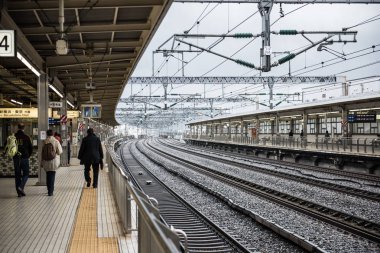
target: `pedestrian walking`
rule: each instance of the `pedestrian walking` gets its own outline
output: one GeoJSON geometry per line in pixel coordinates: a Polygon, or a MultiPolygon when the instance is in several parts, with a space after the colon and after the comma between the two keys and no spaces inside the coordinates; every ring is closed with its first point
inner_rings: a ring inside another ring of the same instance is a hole
{"type": "Polygon", "coordinates": [[[47,132],[47,137],[45,141],[44,139],[43,146],[41,156],[41,167],[43,167],[46,172],[46,179],[48,194],[48,196],[53,196],[54,190],[55,178],[56,172],[59,167],[60,163],[60,155],[63,151],[60,142],[53,136],[53,132],[50,128],[47,132]]]}
{"type": "Polygon", "coordinates": [[[67,152],[68,166],[70,166],[71,150],[71,140],[70,136],[68,136],[67,141],[67,152]]]}
{"type": "Polygon", "coordinates": [[[33,151],[32,143],[30,137],[24,133],[25,127],[23,123],[18,123],[18,130],[15,134],[17,144],[17,148],[18,152],[13,158],[14,167],[15,171],[15,185],[18,197],[26,196],[24,189],[29,177],[29,169],[30,171],[29,159],[33,151]]]}
{"type": "Polygon", "coordinates": [[[78,159],[80,160],[80,164],[84,164],[84,174],[85,180],[87,184],[87,188],[91,186],[91,182],[90,171],[92,166],[93,172],[93,183],[92,181],[93,188],[97,188],[99,170],[99,166],[102,162],[103,156],[103,152],[100,139],[94,134],[94,130],[90,127],[87,131],[87,136],[83,138],[78,155],[78,159]]]}
{"type": "Polygon", "coordinates": [[[325,135],[325,142],[327,145],[330,137],[330,134],[329,134],[328,130],[326,130],[325,135]]]}
{"type": "Polygon", "coordinates": [[[300,139],[301,147],[305,146],[304,145],[304,135],[303,128],[300,133],[300,139]]]}

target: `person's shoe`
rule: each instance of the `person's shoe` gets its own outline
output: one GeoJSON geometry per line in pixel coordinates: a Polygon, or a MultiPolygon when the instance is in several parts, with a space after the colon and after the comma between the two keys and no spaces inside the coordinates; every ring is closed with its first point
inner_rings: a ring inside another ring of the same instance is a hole
{"type": "Polygon", "coordinates": [[[95,186],[94,184],[93,188],[97,188],[96,184],[95,186]]]}
{"type": "Polygon", "coordinates": [[[22,197],[22,196],[19,192],[18,195],[19,198],[22,197]]]}
{"type": "Polygon", "coordinates": [[[20,195],[22,196],[26,196],[25,192],[24,191],[21,187],[18,187],[17,189],[20,195]]]}
{"type": "Polygon", "coordinates": [[[90,187],[91,183],[89,180],[87,183],[87,187],[90,187]]]}
{"type": "Polygon", "coordinates": [[[53,193],[48,193],[48,196],[53,196],[53,193]]]}

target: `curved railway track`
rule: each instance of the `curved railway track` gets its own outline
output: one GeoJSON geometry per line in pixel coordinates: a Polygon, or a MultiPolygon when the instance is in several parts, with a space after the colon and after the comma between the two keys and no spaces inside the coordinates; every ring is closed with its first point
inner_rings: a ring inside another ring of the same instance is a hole
{"type": "Polygon", "coordinates": [[[380,225],[336,210],[302,199],[247,181],[209,168],[186,160],[158,149],[146,143],[147,147],[152,151],[170,160],[206,175],[217,179],[221,181],[234,186],[250,193],[256,195],[305,214],[340,228],[378,243],[380,242],[380,225]]]}
{"type": "Polygon", "coordinates": [[[168,147],[172,149],[198,156],[211,160],[221,162],[221,161],[225,164],[241,168],[252,171],[256,171],[265,174],[283,178],[308,184],[331,190],[340,192],[367,199],[376,201],[380,201],[380,194],[369,191],[363,190],[356,188],[341,185],[327,182],[307,177],[294,175],[279,171],[270,170],[253,165],[250,165],[236,161],[232,161],[221,157],[217,157],[211,156],[207,154],[194,151],[186,149],[179,148],[165,143],[161,141],[160,144],[168,147]]]}
{"type": "MultiPolygon", "coordinates": [[[[211,221],[205,217],[185,201],[179,196],[164,185],[137,160],[130,151],[130,147],[121,146],[120,150],[123,163],[124,163],[126,172],[133,178],[133,182],[147,195],[157,200],[160,214],[164,221],[169,225],[182,230],[186,233],[188,241],[187,243],[189,252],[215,252],[246,253],[251,252],[211,221]]],[[[185,241],[183,236],[181,242],[185,245],[185,241]]],[[[132,145],[130,143],[125,145],[132,145]]]]}

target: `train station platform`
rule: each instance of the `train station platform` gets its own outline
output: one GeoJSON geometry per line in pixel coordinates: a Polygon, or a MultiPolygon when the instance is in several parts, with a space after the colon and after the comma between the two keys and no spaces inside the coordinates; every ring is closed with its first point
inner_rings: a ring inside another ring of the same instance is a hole
{"type": "Polygon", "coordinates": [[[211,138],[195,136],[185,136],[184,141],[194,145],[205,146],[213,148],[240,152],[253,153],[254,156],[309,165],[320,166],[371,174],[380,174],[380,148],[374,145],[370,142],[362,142],[358,139],[354,140],[346,140],[339,142],[335,139],[331,138],[326,141],[323,138],[308,142],[302,141],[298,138],[290,139],[281,137],[277,139],[267,140],[263,139],[258,142],[250,138],[244,138],[236,137],[229,139],[218,136],[215,138],[211,138]]]}
{"type": "MultiPolygon", "coordinates": [[[[126,253],[137,252],[137,232],[133,231],[127,234],[123,228],[111,189],[108,168],[100,171],[98,189],[86,188],[83,173],[83,167],[77,159],[72,159],[72,165],[68,167],[62,167],[57,171],[56,178],[54,196],[48,196],[46,186],[37,186],[37,178],[29,178],[25,189],[26,197],[17,197],[13,178],[0,178],[1,189],[0,193],[0,252],[103,252],[122,252],[126,253]]],[[[132,210],[132,219],[136,219],[136,212],[132,210]]]]}

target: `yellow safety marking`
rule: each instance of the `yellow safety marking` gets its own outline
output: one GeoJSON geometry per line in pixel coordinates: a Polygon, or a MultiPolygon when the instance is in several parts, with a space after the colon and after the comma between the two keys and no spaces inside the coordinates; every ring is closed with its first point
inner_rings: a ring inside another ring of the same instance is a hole
{"type": "Polygon", "coordinates": [[[117,238],[97,238],[97,198],[96,189],[90,188],[84,188],[82,194],[75,225],[72,239],[69,252],[72,253],[107,253],[111,252],[119,253],[118,241],[117,238]]]}

